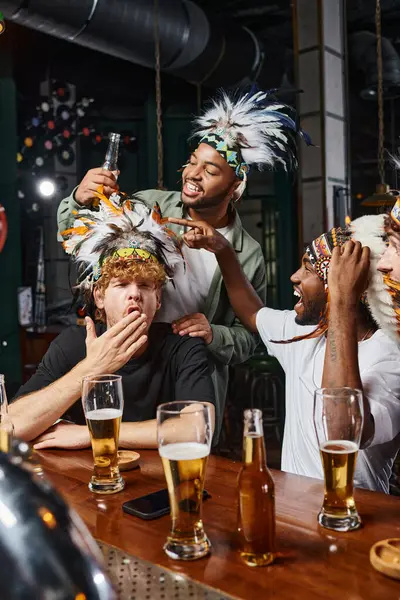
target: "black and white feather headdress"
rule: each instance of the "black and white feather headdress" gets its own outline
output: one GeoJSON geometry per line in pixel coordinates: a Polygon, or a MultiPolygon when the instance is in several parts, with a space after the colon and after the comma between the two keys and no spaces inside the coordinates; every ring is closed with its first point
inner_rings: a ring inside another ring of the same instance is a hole
{"type": "Polygon", "coordinates": [[[251,91],[237,99],[232,98],[222,91],[218,99],[213,100],[212,105],[204,114],[196,119],[193,137],[199,137],[201,142],[207,143],[215,148],[235,171],[239,178],[246,180],[250,166],[255,165],[260,171],[264,168],[274,168],[280,163],[286,170],[297,167],[294,139],[297,133],[310,146],[311,141],[308,135],[298,127],[295,118],[295,112],[293,108],[277,101],[273,94],[276,90],[265,92],[259,91],[255,93],[251,91]]]}

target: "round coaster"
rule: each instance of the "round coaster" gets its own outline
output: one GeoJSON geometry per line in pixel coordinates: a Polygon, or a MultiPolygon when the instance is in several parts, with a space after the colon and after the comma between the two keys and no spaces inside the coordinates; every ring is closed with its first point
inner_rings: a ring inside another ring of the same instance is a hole
{"type": "Polygon", "coordinates": [[[118,465],[120,471],[127,471],[133,469],[137,467],[140,459],[140,454],[134,451],[124,450],[120,450],[122,451],[118,451],[118,465]]]}
{"type": "Polygon", "coordinates": [[[400,538],[391,538],[377,542],[370,548],[370,561],[373,567],[384,575],[400,580],[400,538]]]}

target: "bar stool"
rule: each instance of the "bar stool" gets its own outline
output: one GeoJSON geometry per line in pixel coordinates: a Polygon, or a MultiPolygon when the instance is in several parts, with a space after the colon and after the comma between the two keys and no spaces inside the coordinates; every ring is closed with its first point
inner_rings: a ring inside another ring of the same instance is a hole
{"type": "Polygon", "coordinates": [[[264,432],[266,439],[272,430],[275,436],[280,445],[282,441],[283,407],[284,399],[283,386],[281,380],[276,374],[269,372],[259,372],[257,373],[253,371],[253,376],[251,386],[251,404],[252,408],[262,409],[263,415],[264,432]]]}

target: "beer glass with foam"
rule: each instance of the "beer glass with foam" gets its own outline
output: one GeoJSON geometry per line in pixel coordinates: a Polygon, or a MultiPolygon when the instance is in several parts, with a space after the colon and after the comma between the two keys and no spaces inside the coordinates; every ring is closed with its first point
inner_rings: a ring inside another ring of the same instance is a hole
{"type": "Polygon", "coordinates": [[[202,498],[206,469],[212,437],[211,409],[209,403],[176,401],[158,406],[157,421],[159,450],[167,482],[171,509],[171,530],[163,549],[169,557],[174,559],[189,560],[200,558],[208,554],[211,546],[203,527],[202,516],[202,498]]]}
{"type": "Polygon", "coordinates": [[[82,397],[83,408],[90,435],[94,462],[94,470],[89,485],[89,489],[94,492],[104,494],[111,494],[120,491],[124,488],[124,481],[120,474],[118,464],[118,447],[120,426],[123,410],[123,393],[121,375],[102,375],[95,377],[86,377],[83,382],[82,397]]]}
{"type": "Polygon", "coordinates": [[[354,475],[362,431],[363,421],[363,411],[362,394],[360,390],[349,388],[324,388],[315,391],[314,400],[314,424],[323,468],[325,489],[323,505],[318,516],[318,522],[324,527],[338,531],[347,531],[359,528],[362,523],[356,507],[353,495],[353,489],[354,475]]]}

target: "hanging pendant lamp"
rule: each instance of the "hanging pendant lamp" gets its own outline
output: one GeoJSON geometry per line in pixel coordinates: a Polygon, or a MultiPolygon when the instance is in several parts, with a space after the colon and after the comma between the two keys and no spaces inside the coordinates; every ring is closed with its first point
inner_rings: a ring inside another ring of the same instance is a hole
{"type": "Polygon", "coordinates": [[[390,186],[385,183],[384,135],[384,110],[383,87],[382,50],[381,19],[381,11],[380,0],[376,0],[376,9],[375,16],[377,43],[377,65],[378,83],[377,90],[378,112],[378,167],[380,182],[376,186],[376,191],[370,196],[361,202],[361,206],[378,208],[383,207],[392,207],[394,202],[394,197],[390,191],[390,186]]]}

